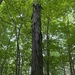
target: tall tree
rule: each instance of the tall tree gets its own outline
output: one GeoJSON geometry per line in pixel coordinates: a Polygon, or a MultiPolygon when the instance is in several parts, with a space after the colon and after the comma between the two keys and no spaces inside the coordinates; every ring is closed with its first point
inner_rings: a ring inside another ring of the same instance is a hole
{"type": "MultiPolygon", "coordinates": [[[[68,54],[69,60],[70,70],[70,74],[73,75],[73,67],[72,58],[72,54],[71,56],[72,52],[72,46],[71,43],[70,45],[68,41],[68,54]]],[[[69,17],[67,15],[67,23],[68,31],[69,35],[68,33],[68,38],[72,37],[71,36],[70,29],[69,31],[69,26],[70,22],[69,21],[69,17]]]]}
{"type": "Polygon", "coordinates": [[[32,21],[33,19],[32,30],[32,66],[31,75],[43,75],[43,62],[42,49],[42,39],[41,26],[41,6],[42,5],[38,4],[37,0],[35,0],[33,6],[33,16],[32,21]]]}
{"type": "Polygon", "coordinates": [[[20,48],[19,48],[19,37],[20,37],[20,30],[21,30],[22,24],[20,25],[19,29],[17,30],[17,28],[15,27],[15,31],[16,31],[16,44],[17,44],[17,54],[16,54],[16,75],[20,75],[21,72],[20,72],[20,48]],[[17,32],[18,31],[18,32],[17,32]]]}
{"type": "Polygon", "coordinates": [[[48,19],[47,29],[46,36],[46,45],[47,55],[47,59],[46,63],[47,65],[47,75],[51,75],[49,73],[49,55],[50,57],[49,48],[49,42],[48,44],[49,38],[48,32],[49,28],[49,17],[48,19]]]}

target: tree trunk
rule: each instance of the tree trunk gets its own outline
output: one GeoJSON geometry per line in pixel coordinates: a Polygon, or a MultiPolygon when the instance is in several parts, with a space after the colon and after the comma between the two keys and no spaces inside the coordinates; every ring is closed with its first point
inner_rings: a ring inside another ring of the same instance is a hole
{"type": "Polygon", "coordinates": [[[47,56],[47,62],[46,60],[47,68],[47,75],[51,75],[49,73],[49,60],[50,52],[49,54],[48,44],[49,38],[48,34],[49,22],[49,17],[48,19],[47,29],[46,36],[46,40],[47,38],[46,42],[46,46],[47,56]]]}
{"type": "Polygon", "coordinates": [[[34,4],[33,7],[34,7],[33,10],[33,19],[32,17],[33,22],[32,27],[32,65],[31,68],[32,66],[31,75],[43,75],[43,62],[42,49],[42,39],[41,26],[41,5],[39,4],[34,4]]]}
{"type": "Polygon", "coordinates": [[[64,73],[64,75],[66,75],[66,73],[65,66],[63,67],[64,73]]]}
{"type": "MultiPolygon", "coordinates": [[[[70,71],[70,75],[73,75],[73,69],[72,58],[72,54],[71,56],[72,50],[72,45],[69,44],[69,42],[67,42],[68,44],[68,53],[69,59],[70,71]]],[[[69,18],[67,14],[67,22],[68,34],[68,38],[72,37],[71,36],[69,28],[69,18]]],[[[68,39],[68,41],[69,41],[69,40],[68,39]]]]}
{"type": "Polygon", "coordinates": [[[70,70],[70,74],[73,75],[73,70],[72,61],[71,50],[71,46],[68,46],[68,50],[69,60],[70,70]]]}
{"type": "Polygon", "coordinates": [[[74,58],[72,64],[73,62],[73,75],[75,75],[74,63],[74,58]]]}
{"type": "Polygon", "coordinates": [[[19,44],[19,40],[17,38],[17,51],[16,62],[16,75],[20,75],[20,53],[19,44]]]}
{"type": "Polygon", "coordinates": [[[20,75],[20,49],[19,49],[19,37],[20,37],[20,30],[21,30],[22,25],[19,27],[19,29],[17,30],[17,28],[15,28],[15,31],[16,31],[15,35],[16,34],[17,53],[16,53],[16,75],[20,75]],[[17,32],[18,31],[18,32],[17,32]]]}

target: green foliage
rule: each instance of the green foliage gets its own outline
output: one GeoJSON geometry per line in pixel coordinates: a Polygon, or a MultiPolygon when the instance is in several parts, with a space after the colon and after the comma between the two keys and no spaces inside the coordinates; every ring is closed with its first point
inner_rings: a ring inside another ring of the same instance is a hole
{"type": "MultiPolygon", "coordinates": [[[[60,70],[63,69],[63,67],[69,66],[69,56],[68,51],[69,51],[68,47],[70,46],[71,52],[72,57],[74,62],[75,62],[75,50],[74,52],[75,48],[75,14],[75,1],[73,0],[42,0],[38,0],[37,4],[41,4],[42,7],[41,18],[43,41],[42,40],[43,51],[44,71],[44,75],[46,75],[46,61],[49,60],[50,66],[49,65],[50,71],[50,73],[53,75],[63,75],[63,71],[60,70]],[[46,26],[49,25],[49,33],[48,31],[49,38],[48,42],[49,46],[48,47],[50,55],[51,56],[47,57],[46,48],[46,26]],[[55,70],[55,74],[53,73],[55,70]]],[[[16,32],[18,35],[18,31],[21,27],[19,39],[20,55],[20,59],[22,74],[24,75],[28,75],[30,74],[31,66],[31,61],[32,37],[32,22],[31,18],[33,13],[33,0],[3,0],[2,4],[0,6],[0,70],[3,74],[4,75],[11,75],[15,74],[16,68],[16,48],[17,50],[16,43],[16,32]],[[19,26],[23,25],[22,26],[22,27],[19,26]],[[3,71],[2,69],[3,67],[3,71]]],[[[66,70],[69,68],[65,68],[66,70]]]]}

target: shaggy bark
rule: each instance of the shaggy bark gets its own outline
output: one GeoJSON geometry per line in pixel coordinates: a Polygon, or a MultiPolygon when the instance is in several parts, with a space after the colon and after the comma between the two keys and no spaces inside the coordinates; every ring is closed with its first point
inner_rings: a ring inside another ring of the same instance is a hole
{"type": "Polygon", "coordinates": [[[41,26],[41,5],[37,4],[33,4],[35,5],[32,7],[34,7],[33,12],[33,16],[32,21],[33,19],[32,30],[32,68],[31,75],[43,75],[43,63],[42,50],[42,39],[41,26]]]}

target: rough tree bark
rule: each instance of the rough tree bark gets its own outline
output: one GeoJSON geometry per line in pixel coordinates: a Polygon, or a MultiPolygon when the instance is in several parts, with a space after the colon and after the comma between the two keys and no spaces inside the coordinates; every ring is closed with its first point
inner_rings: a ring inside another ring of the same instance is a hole
{"type": "Polygon", "coordinates": [[[32,63],[31,68],[32,66],[31,75],[43,75],[43,62],[42,49],[42,39],[41,26],[41,5],[39,4],[34,4],[33,7],[33,16],[32,21],[33,19],[32,30],[32,63]]]}

